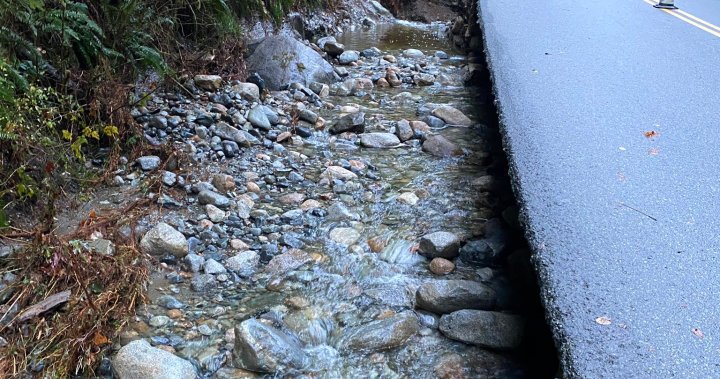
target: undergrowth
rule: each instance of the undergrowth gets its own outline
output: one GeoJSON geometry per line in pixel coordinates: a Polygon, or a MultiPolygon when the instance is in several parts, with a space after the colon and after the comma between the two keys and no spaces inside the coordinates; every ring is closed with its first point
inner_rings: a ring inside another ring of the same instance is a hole
{"type": "MultiPolygon", "coordinates": [[[[108,177],[116,169],[120,155],[136,156],[147,150],[141,128],[130,115],[131,108],[145,101],[162,83],[145,80],[158,75],[172,85],[184,74],[211,73],[230,79],[245,79],[241,19],[255,17],[279,22],[290,11],[314,7],[334,7],[334,0],[0,0],[0,244],[3,238],[28,238],[24,251],[0,259],[0,275],[11,273],[18,276],[9,299],[0,300],[0,343],[0,377],[29,376],[63,378],[74,375],[91,376],[98,361],[143,296],[143,286],[147,277],[147,260],[135,249],[135,239],[120,242],[114,235],[121,222],[128,222],[128,209],[100,217],[92,214],[76,233],[61,236],[54,233],[55,200],[108,177]],[[61,291],[71,291],[70,300],[59,308],[23,321],[14,317],[21,311],[61,291]],[[90,252],[83,244],[91,231],[99,231],[117,244],[116,254],[108,256],[90,252]],[[101,170],[88,170],[90,157],[105,163],[101,170]],[[15,225],[18,218],[36,220],[31,224],[15,225]]],[[[143,215],[143,204],[133,211],[135,219],[143,215]]]]}

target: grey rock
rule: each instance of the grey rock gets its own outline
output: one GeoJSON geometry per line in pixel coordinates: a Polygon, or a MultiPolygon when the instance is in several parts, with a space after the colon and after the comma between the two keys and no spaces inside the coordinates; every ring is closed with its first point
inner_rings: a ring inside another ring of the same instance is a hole
{"type": "Polygon", "coordinates": [[[203,268],[205,273],[208,274],[217,274],[226,273],[227,271],[224,266],[220,263],[213,259],[207,259],[204,264],[203,268]]]}
{"type": "Polygon", "coordinates": [[[447,139],[441,135],[434,135],[429,137],[423,142],[422,149],[432,155],[439,157],[446,157],[461,156],[464,154],[461,148],[447,139]]]}
{"type": "Polygon", "coordinates": [[[186,256],[188,252],[188,244],[184,235],[168,224],[160,222],[146,233],[141,240],[140,245],[141,251],[147,254],[158,256],[169,254],[182,258],[186,256]]]}
{"type": "Polygon", "coordinates": [[[431,112],[433,116],[437,117],[441,119],[446,123],[451,125],[464,126],[471,126],[472,122],[467,116],[457,109],[453,107],[447,105],[443,105],[436,108],[431,112]]]}
{"type": "Polygon", "coordinates": [[[347,246],[353,245],[355,243],[360,239],[360,233],[356,230],[352,228],[343,227],[339,227],[332,230],[329,234],[329,238],[333,241],[340,244],[347,246]]]}
{"type": "Polygon", "coordinates": [[[462,309],[474,309],[489,310],[494,307],[496,300],[496,295],[494,290],[482,284],[473,281],[463,280],[436,280],[424,283],[418,288],[416,295],[416,306],[421,309],[427,310],[435,313],[442,314],[450,313],[462,309]]]}
{"type": "Polygon", "coordinates": [[[356,213],[351,212],[344,204],[340,202],[336,202],[327,209],[326,221],[343,221],[347,220],[358,221],[360,220],[360,216],[356,213]]]}
{"type": "Polygon", "coordinates": [[[335,74],[332,66],[310,47],[306,46],[299,41],[287,35],[275,35],[264,38],[246,61],[248,71],[258,73],[265,81],[268,90],[279,90],[290,83],[299,82],[306,85],[312,81],[327,83],[335,82],[335,74]]]}
{"type": "Polygon", "coordinates": [[[251,102],[260,100],[260,90],[257,84],[251,83],[240,83],[232,87],[232,90],[236,92],[240,97],[246,100],[251,102]]]}
{"type": "Polygon", "coordinates": [[[403,55],[409,58],[422,58],[425,56],[423,52],[419,50],[415,49],[407,49],[403,51],[403,55]]]}
{"type": "Polygon", "coordinates": [[[195,275],[191,281],[191,287],[194,291],[198,292],[202,292],[209,289],[213,288],[217,285],[217,281],[215,277],[211,274],[199,274],[195,275]]]}
{"type": "Polygon", "coordinates": [[[235,327],[235,338],[233,356],[233,361],[236,367],[258,372],[272,373],[285,371],[289,369],[300,369],[308,365],[308,357],[297,340],[277,329],[262,323],[255,319],[247,319],[235,327]]]}
{"type": "Polygon", "coordinates": [[[240,276],[246,278],[252,276],[257,270],[260,260],[260,255],[256,252],[251,250],[247,250],[227,259],[225,263],[226,268],[240,276]]]}
{"type": "Polygon", "coordinates": [[[318,120],[318,115],[314,112],[308,109],[302,109],[298,111],[298,116],[300,120],[306,121],[312,124],[315,124],[318,120]]]}
{"type": "Polygon", "coordinates": [[[237,143],[241,146],[247,147],[251,146],[246,135],[244,132],[226,123],[226,122],[221,121],[212,127],[213,133],[217,136],[225,140],[233,141],[237,143]]]}
{"type": "Polygon", "coordinates": [[[316,94],[320,97],[323,98],[328,96],[329,94],[329,86],[326,84],[318,82],[312,82],[309,84],[309,88],[316,94]]]}
{"type": "Polygon", "coordinates": [[[165,117],[158,115],[151,117],[148,123],[149,126],[152,127],[160,129],[164,129],[167,127],[168,121],[165,117]]]}
{"type": "Polygon", "coordinates": [[[97,239],[91,240],[86,242],[86,245],[89,250],[96,253],[104,255],[114,255],[115,247],[112,241],[105,239],[97,239]]]}
{"type": "Polygon", "coordinates": [[[320,49],[324,50],[326,42],[327,43],[336,43],[337,41],[335,37],[333,36],[324,36],[326,37],[322,37],[317,40],[317,45],[320,49]]]}
{"type": "Polygon", "coordinates": [[[485,240],[473,240],[464,245],[459,252],[459,256],[462,261],[466,263],[482,266],[486,266],[495,264],[497,259],[495,252],[485,240]]]}
{"type": "Polygon", "coordinates": [[[365,113],[361,112],[346,115],[342,117],[335,122],[330,130],[331,133],[335,134],[339,134],[345,132],[349,132],[360,133],[364,132],[365,128],[365,113]]]}
{"type": "Polygon", "coordinates": [[[204,257],[194,254],[188,254],[185,258],[184,260],[190,271],[195,273],[199,272],[202,267],[203,266],[205,261],[204,257]]]}
{"type": "Polygon", "coordinates": [[[374,133],[366,133],[360,135],[360,142],[363,147],[374,148],[388,148],[395,147],[400,144],[400,140],[396,135],[391,133],[376,132],[374,133]]]}
{"type": "Polygon", "coordinates": [[[136,161],[140,167],[144,171],[149,171],[154,170],[158,168],[161,162],[160,157],[156,156],[144,156],[143,157],[139,157],[136,161]]]}
{"type": "Polygon", "coordinates": [[[299,249],[289,249],[288,251],[272,258],[265,268],[265,272],[266,272],[272,275],[281,275],[294,270],[308,263],[313,261],[312,256],[308,253],[299,249]]]}
{"type": "Polygon", "coordinates": [[[156,299],[155,303],[167,309],[182,309],[186,307],[186,305],[178,300],[174,297],[170,295],[163,295],[156,299]]]}
{"type": "Polygon", "coordinates": [[[425,256],[432,259],[437,257],[449,259],[453,259],[459,255],[460,241],[457,236],[448,232],[440,231],[425,235],[420,239],[419,250],[420,253],[425,256]]]}
{"type": "Polygon", "coordinates": [[[324,45],[322,49],[332,57],[336,57],[343,54],[345,51],[345,47],[343,44],[339,43],[336,41],[329,41],[324,44],[324,45]]]}
{"type": "Polygon", "coordinates": [[[265,130],[271,129],[272,125],[267,116],[261,105],[250,110],[248,114],[248,121],[255,127],[265,130]]]}
{"type": "Polygon", "coordinates": [[[436,117],[431,115],[427,115],[423,117],[423,121],[430,127],[434,129],[442,128],[445,124],[445,122],[439,118],[436,117]]]}
{"type": "Polygon", "coordinates": [[[364,352],[369,352],[385,350],[403,345],[406,341],[418,332],[420,325],[417,316],[411,311],[406,311],[385,319],[374,321],[364,325],[350,329],[342,336],[338,344],[340,349],[364,352]]]}
{"type": "Polygon", "coordinates": [[[162,179],[161,179],[163,183],[164,184],[171,187],[172,186],[176,184],[177,180],[177,176],[175,173],[168,171],[164,171],[162,175],[162,179]]]}
{"type": "Polygon", "coordinates": [[[400,141],[404,142],[413,138],[414,136],[414,132],[410,124],[407,120],[403,119],[397,122],[396,134],[400,141]]]}
{"type": "Polygon", "coordinates": [[[113,370],[116,376],[120,379],[194,379],[198,376],[194,367],[191,363],[168,352],[151,346],[144,340],[136,340],[128,344],[121,348],[113,360],[113,370]]]}
{"type": "Polygon", "coordinates": [[[196,75],[194,78],[194,82],[197,87],[209,91],[215,91],[221,88],[222,84],[222,77],[215,75],[196,75]]]}
{"type": "Polygon", "coordinates": [[[198,200],[202,205],[211,204],[220,208],[225,209],[229,207],[231,203],[230,199],[216,192],[208,190],[202,190],[198,195],[198,200]]]}
{"type": "Polygon", "coordinates": [[[436,51],[434,54],[434,56],[440,59],[449,59],[449,55],[446,52],[442,51],[436,51]]]}
{"type": "Polygon", "coordinates": [[[476,345],[485,348],[501,350],[517,349],[522,341],[524,329],[524,321],[520,316],[496,312],[466,309],[443,315],[440,320],[439,328],[442,333],[449,338],[466,343],[476,345]]]}
{"type": "Polygon", "coordinates": [[[370,58],[373,57],[378,57],[382,55],[382,52],[376,47],[373,47],[366,49],[361,52],[361,56],[370,58]]]}
{"type": "Polygon", "coordinates": [[[340,64],[344,65],[348,65],[352,63],[357,62],[359,59],[360,55],[358,51],[354,51],[350,50],[349,51],[345,51],[341,54],[339,55],[338,60],[340,64]]]}
{"type": "Polygon", "coordinates": [[[171,321],[169,317],[161,315],[157,315],[152,317],[149,321],[149,325],[156,328],[161,327],[167,324],[171,321]]]}
{"type": "Polygon", "coordinates": [[[413,80],[416,85],[421,86],[430,86],[434,84],[435,82],[435,78],[433,75],[429,74],[418,74],[413,76],[413,80]]]}
{"type": "Polygon", "coordinates": [[[226,215],[225,212],[220,209],[214,205],[208,203],[205,207],[205,211],[208,216],[209,219],[214,223],[218,223],[224,220],[226,215]]]}

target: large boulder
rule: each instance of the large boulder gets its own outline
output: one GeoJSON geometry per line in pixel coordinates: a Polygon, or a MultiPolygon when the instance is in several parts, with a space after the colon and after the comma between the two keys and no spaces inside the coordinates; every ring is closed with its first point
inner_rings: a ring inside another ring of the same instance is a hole
{"type": "Polygon", "coordinates": [[[161,222],[146,233],[143,237],[140,243],[140,250],[144,253],[156,256],[162,256],[168,254],[181,258],[185,257],[188,253],[188,242],[184,235],[168,224],[161,222]]]}
{"type": "Polygon", "coordinates": [[[520,316],[496,312],[466,309],[443,315],[440,320],[439,329],[447,337],[452,339],[486,348],[504,350],[518,348],[522,342],[524,323],[520,316]]]}
{"type": "Polygon", "coordinates": [[[418,332],[420,325],[417,316],[411,311],[406,311],[385,319],[374,321],[364,325],[346,331],[339,343],[340,349],[356,351],[362,351],[369,352],[390,349],[404,344],[407,340],[418,332]]]}
{"type": "Polygon", "coordinates": [[[496,295],[494,290],[482,284],[473,281],[463,280],[438,280],[424,283],[418,289],[416,295],[416,307],[439,314],[445,314],[457,311],[463,309],[475,309],[488,310],[494,307],[496,300],[496,295]]]}
{"type": "Polygon", "coordinates": [[[235,327],[235,337],[233,359],[236,367],[258,372],[271,373],[292,369],[300,369],[308,365],[309,359],[302,346],[297,340],[277,329],[262,323],[255,319],[248,319],[235,327]]]}
{"type": "Polygon", "coordinates": [[[198,376],[192,363],[163,350],[153,347],[144,340],[136,340],[128,344],[121,348],[113,360],[113,369],[116,377],[120,379],[194,379],[198,376]]]}
{"type": "Polygon", "coordinates": [[[284,35],[277,35],[264,38],[246,61],[248,71],[259,74],[265,81],[268,90],[278,90],[294,82],[298,82],[308,85],[312,82],[330,83],[337,80],[332,66],[326,61],[316,51],[290,36],[284,35]]]}

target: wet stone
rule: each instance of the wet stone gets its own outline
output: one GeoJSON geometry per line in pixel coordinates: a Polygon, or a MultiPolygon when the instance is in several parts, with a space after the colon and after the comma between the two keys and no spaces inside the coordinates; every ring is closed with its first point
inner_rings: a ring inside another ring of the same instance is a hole
{"type": "Polygon", "coordinates": [[[378,351],[389,349],[402,345],[410,338],[417,333],[420,327],[417,317],[412,311],[406,311],[385,319],[371,322],[367,324],[345,331],[343,336],[338,344],[341,350],[346,350],[367,352],[378,351]]]}
{"type": "Polygon", "coordinates": [[[524,325],[523,319],[519,316],[504,313],[466,309],[443,315],[440,320],[439,328],[442,333],[449,338],[463,342],[491,349],[506,350],[518,348],[522,341],[524,325]]]}
{"type": "Polygon", "coordinates": [[[455,265],[450,261],[446,259],[442,258],[433,258],[429,265],[430,271],[437,275],[447,275],[455,269],[455,265]]]}
{"type": "Polygon", "coordinates": [[[455,144],[448,140],[442,135],[435,135],[427,138],[422,145],[422,149],[432,155],[439,157],[446,157],[461,156],[464,154],[461,148],[455,144]]]}
{"type": "Polygon", "coordinates": [[[294,270],[308,263],[313,261],[312,256],[303,250],[297,249],[291,249],[286,252],[272,258],[265,268],[266,272],[272,275],[281,275],[294,270]]]}
{"type": "Polygon", "coordinates": [[[233,361],[236,367],[258,372],[274,373],[291,369],[300,369],[308,365],[308,357],[297,340],[277,329],[267,325],[255,319],[247,319],[235,328],[235,339],[233,355],[233,361]]]}
{"type": "Polygon", "coordinates": [[[448,232],[440,231],[425,235],[421,238],[419,248],[420,253],[429,258],[434,258],[439,257],[449,259],[457,257],[459,252],[460,244],[459,238],[455,235],[448,232]]]}
{"type": "Polygon", "coordinates": [[[213,275],[209,274],[196,274],[191,281],[191,287],[194,291],[198,292],[202,292],[212,288],[217,285],[217,280],[213,275]]]}
{"type": "Polygon", "coordinates": [[[482,284],[476,282],[465,280],[434,280],[434,281],[423,283],[418,289],[416,295],[416,307],[436,313],[441,314],[449,313],[463,309],[474,309],[489,310],[494,307],[496,300],[496,295],[494,290],[482,284]]]}
{"type": "Polygon", "coordinates": [[[361,112],[353,113],[343,116],[335,122],[330,130],[331,133],[336,134],[347,132],[362,133],[365,129],[365,113],[361,112]]]}
{"type": "Polygon", "coordinates": [[[441,119],[446,123],[451,125],[462,126],[471,126],[472,122],[467,116],[457,109],[453,107],[447,105],[443,105],[434,109],[432,112],[432,115],[441,119]]]}
{"type": "Polygon", "coordinates": [[[360,236],[359,232],[352,228],[346,228],[342,227],[340,228],[336,228],[331,231],[328,237],[333,241],[340,244],[348,246],[354,244],[359,240],[360,236]]]}
{"type": "Polygon", "coordinates": [[[246,250],[231,257],[226,260],[225,263],[226,268],[234,272],[241,277],[251,277],[256,271],[260,261],[260,257],[258,253],[252,250],[246,250]]]}
{"type": "Polygon", "coordinates": [[[401,143],[397,136],[391,133],[383,133],[377,132],[375,133],[366,133],[360,135],[360,142],[362,146],[372,148],[388,148],[395,147],[401,143]]]}
{"type": "Polygon", "coordinates": [[[414,132],[409,121],[403,119],[397,122],[396,133],[397,137],[403,142],[412,139],[414,136],[414,132]]]}
{"type": "Polygon", "coordinates": [[[163,295],[156,299],[155,303],[167,309],[182,309],[187,306],[181,302],[174,297],[170,295],[163,295]]]}

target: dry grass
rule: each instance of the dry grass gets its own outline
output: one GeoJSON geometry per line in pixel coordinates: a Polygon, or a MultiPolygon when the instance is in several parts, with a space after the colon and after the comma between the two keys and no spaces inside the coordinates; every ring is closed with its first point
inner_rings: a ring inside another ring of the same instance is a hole
{"type": "MultiPolygon", "coordinates": [[[[62,238],[51,234],[38,236],[23,252],[14,254],[12,259],[1,263],[3,272],[13,272],[21,279],[15,283],[15,294],[0,310],[0,316],[15,315],[0,327],[0,335],[9,343],[0,350],[0,377],[17,377],[33,371],[37,376],[64,378],[73,375],[93,375],[93,371],[116,335],[134,312],[136,305],[144,300],[144,287],[148,274],[148,264],[133,243],[116,247],[115,255],[109,256],[87,251],[77,240],[62,238]],[[18,312],[52,295],[66,290],[71,290],[70,300],[56,309],[24,322],[18,322],[18,312]]],[[[91,215],[70,238],[79,238],[95,231],[113,233],[119,225],[120,220],[126,221],[133,218],[133,214],[139,215],[142,204],[134,203],[130,206],[104,216],[91,215]]]]}

